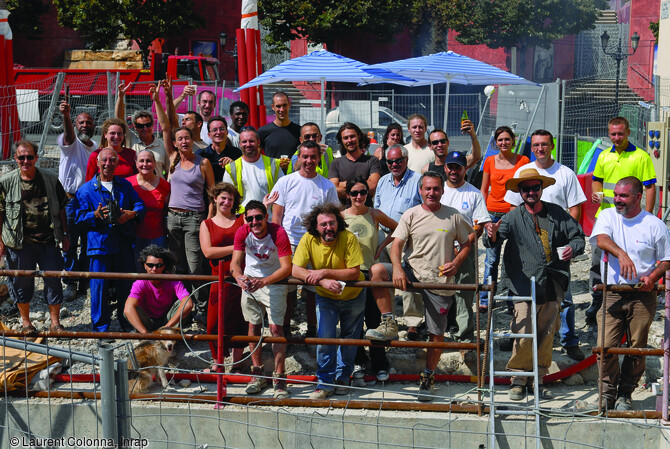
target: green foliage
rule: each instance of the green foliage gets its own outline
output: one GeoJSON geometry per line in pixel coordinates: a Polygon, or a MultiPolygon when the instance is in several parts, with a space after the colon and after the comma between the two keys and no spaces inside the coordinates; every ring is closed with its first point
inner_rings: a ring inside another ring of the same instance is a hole
{"type": "Polygon", "coordinates": [[[653,34],[655,38],[655,43],[658,44],[659,32],[659,21],[655,21],[657,22],[650,22],[649,26],[649,30],[652,31],[653,34]]]}
{"type": "Polygon", "coordinates": [[[24,35],[28,38],[36,37],[42,33],[42,24],[39,17],[48,11],[48,7],[43,0],[6,0],[6,4],[7,10],[11,13],[9,17],[8,21],[13,33],[24,35]]]}
{"type": "Polygon", "coordinates": [[[467,45],[484,44],[494,48],[533,45],[547,46],[552,40],[592,28],[600,10],[607,8],[607,0],[507,0],[503,1],[491,0],[416,0],[426,4],[440,19],[439,24],[459,33],[457,40],[467,45]]]}
{"type": "Polygon", "coordinates": [[[58,12],[58,20],[61,25],[75,29],[83,34],[93,50],[108,48],[120,36],[137,41],[146,63],[151,42],[156,39],[177,36],[191,30],[204,26],[204,18],[194,12],[193,0],[53,0],[58,12]]]}
{"type": "Polygon", "coordinates": [[[408,25],[409,17],[416,14],[416,0],[259,0],[258,5],[262,23],[270,31],[265,40],[272,52],[285,50],[285,43],[291,40],[309,36],[311,42],[324,43],[330,46],[339,39],[354,32],[365,32],[382,39],[391,40],[408,25]]]}

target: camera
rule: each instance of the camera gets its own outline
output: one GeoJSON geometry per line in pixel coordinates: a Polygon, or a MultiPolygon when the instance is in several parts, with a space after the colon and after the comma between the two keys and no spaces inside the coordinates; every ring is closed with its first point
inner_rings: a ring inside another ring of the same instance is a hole
{"type": "Polygon", "coordinates": [[[112,199],[107,202],[106,205],[108,212],[105,218],[105,223],[114,226],[118,225],[118,221],[121,214],[121,209],[117,201],[112,199]]]}

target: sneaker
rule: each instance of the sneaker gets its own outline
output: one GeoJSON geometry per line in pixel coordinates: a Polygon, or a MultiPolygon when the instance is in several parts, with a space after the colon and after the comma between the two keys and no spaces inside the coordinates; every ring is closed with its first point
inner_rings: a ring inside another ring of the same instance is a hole
{"type": "MultiPolygon", "coordinates": [[[[554,398],[553,394],[550,390],[545,388],[541,385],[539,388],[539,398],[537,399],[552,399],[554,398]]],[[[530,385],[527,385],[527,392],[534,395],[535,394],[535,390],[534,386],[530,385]]]]}
{"type": "Polygon", "coordinates": [[[390,376],[388,371],[382,369],[377,372],[377,380],[383,382],[388,380],[390,376]]]}
{"type": "Polygon", "coordinates": [[[352,385],[356,387],[365,387],[366,385],[364,378],[365,372],[365,366],[356,364],[354,367],[354,370],[352,374],[352,385]]]}
{"type": "Polygon", "coordinates": [[[420,374],[420,382],[419,389],[418,400],[424,402],[432,401],[434,398],[435,389],[434,384],[434,373],[428,374],[424,372],[420,374]]]}
{"type": "Polygon", "coordinates": [[[510,400],[519,401],[523,400],[526,396],[526,390],[525,386],[519,385],[512,385],[509,390],[508,392],[508,396],[510,400]]]}
{"type": "Polygon", "coordinates": [[[398,329],[397,322],[391,314],[386,316],[382,316],[382,321],[380,325],[375,329],[368,329],[366,333],[366,338],[372,340],[381,341],[398,340],[398,329]]]}
{"type": "Polygon", "coordinates": [[[246,394],[257,394],[267,387],[267,379],[263,377],[260,377],[263,373],[262,367],[253,366],[251,369],[251,374],[253,377],[247,385],[245,389],[246,394]]]}
{"type": "Polygon", "coordinates": [[[77,285],[75,284],[68,284],[64,290],[63,293],[63,300],[68,302],[73,300],[77,298],[77,285]]]}
{"type": "Polygon", "coordinates": [[[580,350],[579,346],[575,345],[576,346],[565,347],[561,350],[565,354],[570,358],[576,361],[580,361],[584,360],[585,356],[585,354],[580,350]]]}
{"type": "Polygon", "coordinates": [[[629,411],[634,410],[634,409],[631,396],[619,396],[616,400],[614,407],[614,410],[619,411],[629,411]]]}
{"type": "Polygon", "coordinates": [[[346,395],[350,393],[350,387],[348,382],[343,380],[337,380],[336,382],[336,386],[334,390],[334,394],[337,395],[346,395]]]}
{"type": "Polygon", "coordinates": [[[279,399],[289,397],[289,393],[287,387],[286,374],[282,373],[273,373],[273,398],[279,399]]]}
{"type": "Polygon", "coordinates": [[[332,391],[325,390],[321,389],[316,389],[314,392],[309,395],[309,399],[316,400],[324,400],[330,396],[332,395],[332,391]]]}

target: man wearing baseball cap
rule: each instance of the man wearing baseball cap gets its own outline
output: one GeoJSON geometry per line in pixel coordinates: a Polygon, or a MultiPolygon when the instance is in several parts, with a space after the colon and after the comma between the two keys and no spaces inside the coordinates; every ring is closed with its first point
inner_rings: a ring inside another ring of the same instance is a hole
{"type": "MultiPolygon", "coordinates": [[[[560,206],[540,200],[544,188],[554,185],[555,179],[540,175],[535,168],[527,168],[506,182],[506,190],[520,193],[523,203],[504,216],[498,223],[487,223],[484,245],[490,248],[501,245],[504,240],[508,240],[503,257],[503,274],[499,289],[515,296],[531,296],[531,278],[535,277],[537,335],[539,377],[543,377],[548,371],[552,357],[552,346],[556,320],[563,297],[569,283],[569,260],[584,252],[585,244],[584,233],[575,219],[560,206]]],[[[509,371],[532,371],[532,340],[515,338],[512,355],[506,366],[509,371]]],[[[511,333],[532,333],[530,315],[532,303],[516,301],[514,315],[511,325],[511,333]]],[[[522,400],[526,395],[526,388],[546,398],[550,395],[538,386],[534,391],[531,378],[516,376],[511,378],[510,400],[522,400]]]]}
{"type": "MultiPolygon", "coordinates": [[[[479,190],[465,180],[468,162],[465,153],[461,151],[452,151],[445,156],[443,168],[445,180],[444,193],[441,199],[441,204],[455,208],[459,211],[470,225],[475,229],[475,220],[479,226],[474,230],[480,237],[484,229],[482,225],[491,221],[483,196],[479,190]]],[[[454,306],[449,310],[448,326],[455,341],[464,342],[474,342],[474,318],[473,309],[474,291],[457,291],[454,295],[454,306]]],[[[476,280],[475,272],[477,254],[473,248],[459,269],[455,282],[459,284],[474,284],[476,280]]],[[[473,246],[476,238],[474,231],[470,236],[470,241],[473,246]]]]}

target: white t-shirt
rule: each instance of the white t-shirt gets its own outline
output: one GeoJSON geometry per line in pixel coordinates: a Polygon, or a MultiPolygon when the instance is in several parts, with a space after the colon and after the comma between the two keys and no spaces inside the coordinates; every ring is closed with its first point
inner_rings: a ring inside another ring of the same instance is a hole
{"type": "MultiPolygon", "coordinates": [[[[597,236],[602,234],[610,237],[619,247],[623,249],[634,264],[638,276],[630,281],[620,276],[620,267],[618,258],[610,255],[609,260],[607,279],[607,284],[634,284],[639,282],[639,278],[650,274],[656,266],[656,261],[670,261],[670,232],[661,220],[649,213],[643,210],[635,218],[627,218],[620,214],[612,207],[601,211],[595,224],[589,240],[592,246],[597,245],[597,236]]],[[[601,273],[604,273],[604,262],[601,258],[601,273]]]]}
{"type": "Polygon", "coordinates": [[[166,163],[167,157],[163,139],[155,136],[153,142],[148,145],[144,144],[135,132],[129,132],[129,144],[132,149],[136,151],[137,155],[141,151],[148,150],[153,153],[156,161],[156,167],[155,171],[158,176],[165,177],[164,175],[166,168],[166,163]]]}
{"type": "Polygon", "coordinates": [[[473,226],[474,220],[478,220],[478,224],[489,223],[491,219],[486,207],[485,201],[480,191],[470,184],[466,182],[461,186],[457,188],[449,187],[446,182],[444,185],[444,193],[441,199],[441,204],[452,207],[462,214],[468,223],[473,226]]]}
{"type": "Polygon", "coordinates": [[[435,161],[435,154],[427,144],[424,148],[418,149],[413,148],[413,141],[404,146],[408,152],[408,160],[407,167],[411,170],[415,172],[420,174],[424,166],[434,161],[435,161]]]}
{"type": "Polygon", "coordinates": [[[284,207],[282,226],[286,231],[292,245],[297,245],[302,237],[306,232],[306,228],[303,224],[303,216],[309,213],[316,203],[325,203],[340,204],[335,186],[329,180],[318,174],[313,178],[305,178],[298,172],[294,172],[278,180],[271,192],[279,192],[279,197],[276,202],[277,205],[284,207]]]}
{"type": "Polygon", "coordinates": [[[245,252],[245,263],[244,274],[255,277],[265,277],[269,276],[281,268],[280,257],[291,256],[291,246],[286,233],[283,228],[273,223],[268,223],[268,234],[264,237],[259,239],[252,233],[248,224],[241,227],[236,231],[234,242],[234,250],[245,252]]]}
{"type": "Polygon", "coordinates": [[[234,146],[239,148],[239,133],[230,127],[228,127],[228,139],[231,143],[234,146]]]}
{"type": "Polygon", "coordinates": [[[80,186],[84,183],[87,164],[90,156],[93,151],[98,148],[97,142],[91,140],[92,145],[88,147],[84,144],[76,137],[71,145],[63,145],[64,133],[58,136],[57,142],[61,150],[61,155],[59,165],[59,179],[66,193],[74,194],[80,186]]]}
{"type": "MultiPolygon", "coordinates": [[[[243,194],[241,204],[243,207],[251,200],[262,201],[265,195],[269,192],[267,178],[263,159],[259,158],[258,160],[252,163],[246,161],[242,158],[242,176],[243,194]]],[[[223,182],[227,182],[236,185],[229,174],[226,170],[223,177],[223,182]]],[[[280,178],[284,176],[283,171],[278,169],[277,177],[280,178]]]]}
{"type": "MultiPolygon", "coordinates": [[[[522,170],[532,168],[537,170],[540,175],[556,179],[556,184],[543,189],[541,199],[542,201],[556,204],[567,210],[571,207],[578,205],[586,201],[586,197],[574,172],[569,168],[555,161],[553,165],[547,169],[539,168],[534,161],[521,167],[516,172],[514,177],[517,178],[522,170]]],[[[514,206],[519,206],[522,202],[520,194],[508,190],[505,195],[504,200],[514,206]]]]}

